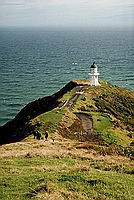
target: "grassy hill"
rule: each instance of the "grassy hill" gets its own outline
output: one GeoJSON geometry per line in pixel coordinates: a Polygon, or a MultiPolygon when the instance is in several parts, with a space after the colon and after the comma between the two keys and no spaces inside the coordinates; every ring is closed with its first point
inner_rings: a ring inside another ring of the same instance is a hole
{"type": "Polygon", "coordinates": [[[61,135],[66,138],[73,139],[80,141],[87,141],[99,144],[111,144],[120,146],[124,147],[128,147],[133,142],[134,120],[134,93],[131,91],[111,85],[112,84],[102,81],[101,83],[101,87],[92,87],[88,85],[86,81],[81,83],[81,81],[75,81],[78,85],[58,99],[59,103],[58,107],[55,108],[48,112],[42,114],[31,120],[31,124],[43,135],[46,130],[49,132],[49,137],[54,138],[55,131],[61,135]]]}
{"type": "Polygon", "coordinates": [[[112,85],[109,82],[101,81],[101,87],[90,87],[87,81],[73,81],[50,97],[40,99],[27,105],[17,116],[14,120],[0,130],[7,130],[1,134],[1,138],[8,142],[22,140],[21,142],[7,144],[0,146],[0,199],[5,200],[11,199],[18,200],[34,199],[49,200],[86,200],[90,199],[103,200],[130,200],[134,199],[134,163],[133,159],[134,153],[133,129],[134,125],[134,92],[112,85]],[[41,139],[36,141],[33,137],[33,132],[38,131],[41,135],[41,139]],[[48,141],[44,141],[44,135],[47,130],[49,134],[48,141]],[[16,127],[14,124],[17,122],[16,127]],[[9,136],[8,140],[5,139],[9,136]]]}

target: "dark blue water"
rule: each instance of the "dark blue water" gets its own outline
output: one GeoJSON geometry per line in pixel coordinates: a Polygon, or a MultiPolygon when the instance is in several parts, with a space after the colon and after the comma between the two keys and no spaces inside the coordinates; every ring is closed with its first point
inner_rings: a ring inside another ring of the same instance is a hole
{"type": "Polygon", "coordinates": [[[61,31],[29,30],[15,30],[1,29],[0,32],[0,126],[13,118],[22,107],[31,101],[43,96],[52,94],[61,88],[72,79],[88,79],[89,68],[93,61],[96,61],[101,74],[100,78],[107,80],[114,84],[132,89],[134,88],[134,41],[131,31],[77,31],[61,31]]]}

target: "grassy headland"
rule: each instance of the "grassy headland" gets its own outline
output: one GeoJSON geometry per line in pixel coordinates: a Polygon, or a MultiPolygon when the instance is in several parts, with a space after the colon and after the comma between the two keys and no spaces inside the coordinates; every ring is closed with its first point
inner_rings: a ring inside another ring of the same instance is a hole
{"type": "MultiPolygon", "coordinates": [[[[104,81],[101,82],[101,87],[92,87],[88,85],[86,81],[74,81],[73,85],[69,85],[69,89],[65,88],[60,91],[60,96],[58,92],[47,99],[52,100],[54,104],[46,103],[44,99],[37,101],[34,107],[38,106],[40,109],[39,115],[37,107],[35,112],[28,105],[29,114],[26,122],[23,129],[17,128],[17,134],[24,133],[26,138],[20,142],[3,145],[0,148],[0,157],[1,161],[0,170],[0,198],[4,200],[12,199],[27,200],[25,199],[59,200],[85,200],[89,199],[104,200],[130,200],[134,199],[134,164],[133,160],[134,152],[134,143],[133,139],[134,135],[133,129],[134,125],[134,92],[110,84],[104,81]],[[41,140],[34,140],[32,133],[38,130],[41,135],[41,140]],[[49,132],[48,142],[44,140],[45,131],[49,132]],[[42,106],[45,111],[41,110],[42,106]],[[32,113],[30,116],[30,109],[32,113]],[[51,108],[48,106],[51,104],[51,108]]],[[[21,117],[25,115],[21,111],[21,117]]]]}

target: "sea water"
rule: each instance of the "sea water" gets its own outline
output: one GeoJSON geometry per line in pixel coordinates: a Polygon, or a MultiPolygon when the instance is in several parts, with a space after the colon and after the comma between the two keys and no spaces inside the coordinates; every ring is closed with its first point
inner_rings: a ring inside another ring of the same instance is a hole
{"type": "Polygon", "coordinates": [[[104,79],[114,84],[132,89],[134,88],[134,45],[133,32],[125,30],[66,30],[22,29],[1,29],[0,30],[0,125],[2,125],[13,118],[26,104],[34,100],[47,95],[50,95],[56,92],[71,80],[76,79],[89,79],[88,72],[89,74],[90,66],[94,60],[98,66],[100,74],[100,79],[104,79]]]}

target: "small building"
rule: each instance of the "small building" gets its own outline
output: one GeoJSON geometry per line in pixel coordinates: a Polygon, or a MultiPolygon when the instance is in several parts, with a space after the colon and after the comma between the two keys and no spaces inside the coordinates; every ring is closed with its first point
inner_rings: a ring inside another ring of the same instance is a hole
{"type": "Polygon", "coordinates": [[[98,78],[99,74],[97,70],[97,66],[94,61],[90,68],[91,72],[90,74],[89,72],[90,77],[90,81],[91,79],[90,84],[92,86],[99,86],[100,85],[98,81],[98,78]]]}

